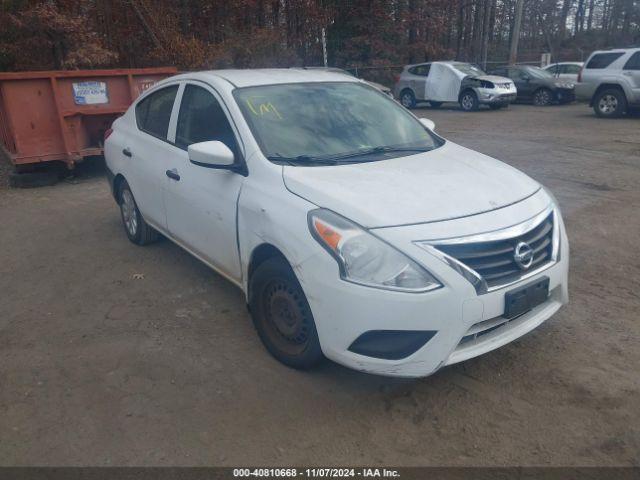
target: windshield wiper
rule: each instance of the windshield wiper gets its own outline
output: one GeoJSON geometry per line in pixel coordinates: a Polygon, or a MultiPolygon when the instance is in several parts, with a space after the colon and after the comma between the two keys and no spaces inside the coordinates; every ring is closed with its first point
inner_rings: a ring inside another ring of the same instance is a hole
{"type": "Polygon", "coordinates": [[[291,157],[283,156],[279,154],[275,154],[267,157],[267,159],[271,161],[282,162],[287,163],[291,165],[298,165],[302,164],[313,165],[336,165],[336,162],[333,158],[317,157],[306,155],[300,155],[295,157],[291,157]]]}
{"type": "Polygon", "coordinates": [[[331,157],[335,160],[340,160],[359,157],[370,155],[389,153],[412,152],[416,152],[418,153],[431,151],[433,148],[419,147],[403,147],[383,146],[379,146],[368,149],[342,155],[331,157]]]}
{"type": "Polygon", "coordinates": [[[283,156],[277,153],[267,157],[270,161],[283,162],[292,165],[298,165],[302,164],[313,165],[336,165],[342,163],[351,163],[349,162],[343,162],[343,160],[372,155],[388,153],[403,152],[427,152],[432,150],[432,148],[418,147],[405,147],[379,146],[371,148],[348,153],[322,157],[306,155],[301,155],[294,157],[283,156]]]}

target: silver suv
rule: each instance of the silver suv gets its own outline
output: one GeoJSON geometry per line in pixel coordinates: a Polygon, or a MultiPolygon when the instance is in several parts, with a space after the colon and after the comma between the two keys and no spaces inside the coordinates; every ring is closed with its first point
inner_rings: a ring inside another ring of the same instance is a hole
{"type": "Polygon", "coordinates": [[[601,117],[613,118],[622,116],[631,107],[640,106],[640,48],[633,48],[629,49],[618,49],[594,52],[588,59],[579,76],[576,88],[577,99],[589,101],[596,114],[601,117]]]}
{"type": "Polygon", "coordinates": [[[516,99],[517,90],[512,80],[508,78],[487,74],[477,67],[467,63],[453,61],[435,62],[405,66],[394,87],[394,95],[405,108],[414,108],[419,101],[428,101],[433,108],[438,108],[445,102],[458,102],[464,111],[470,111],[477,110],[480,105],[487,105],[493,109],[499,109],[507,106],[516,99]]]}

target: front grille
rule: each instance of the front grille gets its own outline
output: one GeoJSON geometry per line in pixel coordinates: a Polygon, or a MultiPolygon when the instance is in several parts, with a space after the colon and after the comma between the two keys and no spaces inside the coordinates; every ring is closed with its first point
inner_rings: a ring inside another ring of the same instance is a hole
{"type": "Polygon", "coordinates": [[[461,340],[459,343],[459,345],[475,340],[502,327],[506,325],[510,320],[503,317],[499,317],[497,318],[483,321],[473,325],[461,340]]]}
{"type": "Polygon", "coordinates": [[[553,212],[539,224],[523,234],[509,239],[484,242],[456,244],[447,244],[435,245],[436,248],[459,261],[482,276],[489,288],[506,284],[519,279],[523,274],[540,268],[552,261],[553,247],[553,212]],[[530,266],[525,269],[520,267],[515,261],[515,248],[521,241],[526,243],[533,249],[533,260],[530,266]]]}

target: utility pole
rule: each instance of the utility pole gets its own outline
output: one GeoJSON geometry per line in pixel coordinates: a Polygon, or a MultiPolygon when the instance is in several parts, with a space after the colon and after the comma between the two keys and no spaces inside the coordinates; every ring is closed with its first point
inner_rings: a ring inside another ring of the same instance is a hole
{"type": "Polygon", "coordinates": [[[328,65],[327,52],[326,31],[323,27],[321,31],[322,35],[322,40],[323,56],[323,60],[324,66],[326,69],[328,65]]]}
{"type": "Polygon", "coordinates": [[[524,0],[517,0],[514,24],[511,41],[510,53],[509,60],[509,64],[511,65],[515,64],[517,59],[518,45],[520,30],[522,19],[524,0]]]}

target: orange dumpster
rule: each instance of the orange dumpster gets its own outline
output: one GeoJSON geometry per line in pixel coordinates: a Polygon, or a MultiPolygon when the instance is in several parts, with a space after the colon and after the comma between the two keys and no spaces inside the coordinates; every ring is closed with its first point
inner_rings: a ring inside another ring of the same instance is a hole
{"type": "Polygon", "coordinates": [[[17,167],[24,165],[50,161],[64,161],[69,169],[85,157],[102,154],[102,145],[104,134],[115,118],[123,114],[131,103],[145,90],[160,80],[178,72],[174,67],[161,68],[24,72],[0,73],[0,143],[8,153],[11,160],[17,167]]]}

